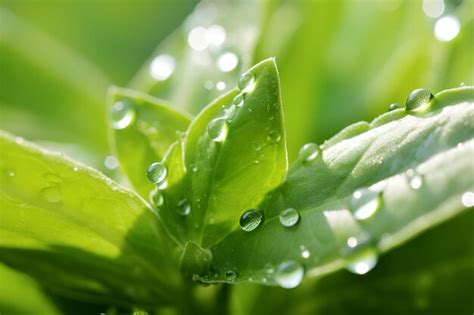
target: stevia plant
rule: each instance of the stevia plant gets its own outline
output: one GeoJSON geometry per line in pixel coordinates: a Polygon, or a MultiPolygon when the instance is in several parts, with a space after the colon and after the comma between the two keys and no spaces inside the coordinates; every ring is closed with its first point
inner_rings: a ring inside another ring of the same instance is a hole
{"type": "MultiPolygon", "coordinates": [[[[304,313],[310,310],[298,308],[300,300],[328,296],[333,288],[344,290],[344,277],[326,286],[322,276],[344,268],[360,277],[359,284],[385,278],[383,268],[393,263],[412,264],[407,260],[416,259],[409,247],[381,264],[382,274],[371,278],[371,271],[377,264],[380,256],[422,233],[429,239],[417,238],[415,242],[435,242],[445,235],[443,222],[456,217],[451,223],[461,235],[469,235],[473,220],[474,175],[474,87],[464,86],[433,94],[425,89],[416,89],[407,98],[405,107],[390,105],[389,111],[370,122],[360,122],[347,127],[320,145],[309,143],[302,147],[296,160],[288,166],[285,129],[277,67],[274,59],[266,59],[243,74],[234,89],[211,102],[194,118],[155,98],[134,90],[112,87],[108,95],[111,143],[124,174],[133,189],[119,184],[97,171],[60,154],[48,151],[5,132],[1,133],[1,234],[0,259],[4,264],[0,270],[1,279],[24,283],[27,290],[20,292],[2,286],[0,304],[6,312],[60,314],[54,301],[66,300],[71,309],[80,305],[97,305],[103,312],[140,311],[161,314],[233,313],[237,314],[271,312],[304,313]],[[18,296],[27,295],[32,305],[21,305],[18,296]]],[[[472,243],[456,254],[457,274],[472,280],[472,248],[472,243]]],[[[407,278],[402,281],[438,292],[430,284],[437,279],[427,271],[427,276],[421,280],[407,278]]],[[[322,312],[337,309],[331,304],[347,298],[333,293],[336,302],[318,302],[316,309],[322,312]]],[[[441,250],[457,246],[440,244],[441,250]]]]}

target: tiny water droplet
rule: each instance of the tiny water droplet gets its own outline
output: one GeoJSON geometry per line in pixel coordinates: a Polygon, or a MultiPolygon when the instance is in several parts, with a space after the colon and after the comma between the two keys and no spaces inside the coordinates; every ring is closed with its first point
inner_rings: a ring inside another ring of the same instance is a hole
{"type": "Polygon", "coordinates": [[[163,163],[159,162],[153,162],[149,167],[147,171],[147,178],[153,183],[157,185],[161,183],[166,179],[167,175],[167,169],[165,165],[163,163]]]}
{"type": "Polygon", "coordinates": [[[216,89],[220,91],[223,91],[226,87],[226,83],[222,81],[220,81],[216,83],[216,89]]]}
{"type": "Polygon", "coordinates": [[[226,279],[229,281],[234,281],[237,277],[237,272],[233,270],[228,270],[225,274],[226,279]]]}
{"type": "Polygon", "coordinates": [[[350,203],[350,206],[356,219],[361,220],[365,220],[371,217],[380,209],[382,202],[382,196],[377,192],[372,191],[366,188],[362,188],[355,191],[352,196],[350,203]]]}
{"type": "Polygon", "coordinates": [[[177,210],[179,215],[184,216],[186,216],[190,214],[191,210],[191,206],[188,201],[187,199],[182,199],[178,204],[178,208],[177,210]]]}
{"type": "Polygon", "coordinates": [[[374,268],[378,260],[378,256],[377,252],[375,248],[369,244],[361,241],[354,237],[352,237],[347,240],[348,247],[345,251],[344,256],[346,263],[345,268],[349,271],[360,275],[364,274],[368,272],[374,268]]]}
{"type": "Polygon", "coordinates": [[[273,130],[269,132],[267,137],[269,142],[272,143],[276,143],[280,142],[281,138],[281,134],[277,131],[275,130],[273,130]]]}
{"type": "Polygon", "coordinates": [[[154,206],[158,207],[162,206],[164,202],[164,198],[162,193],[158,190],[160,189],[155,188],[150,192],[149,196],[150,204],[151,202],[154,206]]]}
{"type": "Polygon", "coordinates": [[[317,144],[313,143],[310,143],[306,144],[300,149],[299,154],[300,159],[301,159],[305,162],[310,162],[314,160],[320,154],[321,150],[319,146],[317,144]]]}
{"type": "Polygon", "coordinates": [[[296,209],[292,208],[289,208],[284,210],[280,213],[279,218],[281,224],[286,227],[291,227],[293,226],[299,221],[300,217],[299,213],[296,209]]]}
{"type": "Polygon", "coordinates": [[[133,105],[126,101],[117,101],[113,106],[111,110],[111,116],[112,124],[113,128],[118,129],[123,129],[129,126],[135,121],[136,115],[135,108],[134,110],[133,105]]]}
{"type": "Polygon", "coordinates": [[[238,82],[238,88],[244,93],[250,93],[255,87],[255,79],[253,75],[253,74],[246,72],[248,73],[244,73],[240,78],[238,82]]]}
{"type": "Polygon", "coordinates": [[[60,203],[62,200],[61,192],[60,187],[59,185],[56,185],[52,186],[44,188],[41,190],[41,194],[45,200],[51,203],[60,203]]]}
{"type": "Polygon", "coordinates": [[[429,90],[425,89],[416,89],[410,93],[406,101],[406,111],[411,112],[416,112],[421,111],[425,109],[429,106],[429,103],[433,96],[429,90]]]}
{"type": "Polygon", "coordinates": [[[192,172],[194,173],[198,171],[198,166],[194,164],[192,164],[191,167],[190,166],[192,172]]]}
{"type": "Polygon", "coordinates": [[[408,169],[406,172],[406,176],[408,181],[411,188],[415,189],[415,190],[420,188],[422,186],[423,182],[423,176],[419,174],[414,170],[412,169],[408,169]]]}
{"type": "Polygon", "coordinates": [[[233,104],[240,108],[241,107],[244,105],[244,94],[242,93],[240,93],[236,95],[233,100],[233,104]]]}
{"type": "Polygon", "coordinates": [[[5,174],[9,177],[14,177],[15,175],[15,171],[11,170],[7,169],[9,170],[5,170],[5,174]]]}
{"type": "Polygon", "coordinates": [[[300,246],[301,256],[302,258],[307,259],[309,258],[311,254],[309,250],[305,247],[307,246],[302,245],[300,246]]]}
{"type": "Polygon", "coordinates": [[[391,111],[401,108],[401,105],[398,103],[393,103],[389,105],[389,107],[388,111],[391,111]]]}
{"type": "Polygon", "coordinates": [[[74,172],[76,172],[80,169],[76,166],[74,166],[73,169],[74,172]]]}
{"type": "Polygon", "coordinates": [[[466,86],[466,83],[465,82],[461,82],[460,85],[462,87],[466,86]]]}
{"type": "Polygon", "coordinates": [[[275,272],[275,269],[273,265],[269,263],[266,263],[264,267],[266,274],[271,275],[275,272]]]}
{"type": "Polygon", "coordinates": [[[108,155],[104,160],[104,166],[108,169],[112,170],[116,169],[119,165],[119,163],[116,157],[112,155],[108,155]]]}
{"type": "Polygon", "coordinates": [[[242,214],[239,221],[241,229],[247,232],[253,231],[254,230],[260,225],[263,220],[263,216],[262,212],[255,210],[248,210],[242,214]]]}
{"type": "Polygon", "coordinates": [[[226,138],[228,133],[228,124],[226,120],[226,118],[216,118],[209,122],[207,130],[209,135],[213,141],[217,142],[221,142],[225,141],[226,138]]]}
{"type": "Polygon", "coordinates": [[[280,287],[289,289],[297,287],[301,282],[303,278],[304,274],[304,269],[300,262],[295,261],[291,260],[281,263],[277,268],[274,277],[276,282],[280,287]]]}

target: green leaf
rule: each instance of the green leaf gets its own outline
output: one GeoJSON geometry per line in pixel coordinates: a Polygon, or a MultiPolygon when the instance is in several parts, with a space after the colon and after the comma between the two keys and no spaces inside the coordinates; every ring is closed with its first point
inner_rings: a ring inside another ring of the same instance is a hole
{"type": "Polygon", "coordinates": [[[472,180],[474,144],[474,87],[465,87],[441,92],[432,99],[425,111],[413,113],[388,113],[377,119],[390,118],[365,132],[350,137],[346,134],[345,139],[326,147],[313,160],[307,161],[300,157],[289,171],[285,182],[268,196],[260,206],[266,220],[253,232],[245,232],[237,228],[229,235],[212,248],[213,256],[212,272],[201,280],[208,282],[226,282],[225,273],[230,269],[239,272],[238,282],[247,282],[251,278],[258,283],[276,285],[275,277],[268,273],[269,265],[276,269],[284,261],[295,261],[302,265],[310,276],[317,276],[343,267],[354,268],[360,273],[367,272],[376,261],[377,251],[384,252],[401,244],[424,230],[468,209],[470,203],[465,200],[474,189],[472,180]],[[295,208],[300,214],[299,223],[289,228],[280,224],[279,213],[288,208],[295,208]],[[354,206],[355,191],[363,188],[370,188],[370,193],[364,191],[363,196],[369,196],[365,209],[361,206],[354,206]]]}
{"type": "Polygon", "coordinates": [[[180,132],[184,132],[190,123],[190,116],[179,111],[166,104],[166,102],[154,98],[142,93],[122,88],[112,88],[109,92],[109,107],[113,110],[114,106],[131,106],[128,109],[130,116],[124,118],[125,120],[129,119],[129,123],[127,126],[127,121],[117,122],[112,120],[112,135],[115,149],[122,168],[133,186],[144,198],[148,197],[154,186],[146,177],[146,171],[153,162],[161,161],[170,145],[181,137],[180,132]]]}
{"type": "MultiPolygon", "coordinates": [[[[234,82],[242,72],[252,65],[252,56],[259,34],[262,14],[267,1],[255,1],[251,3],[236,1],[232,2],[209,0],[211,1],[201,1],[192,14],[188,16],[185,22],[160,44],[149,60],[144,65],[130,83],[130,87],[167,100],[192,113],[197,113],[204,107],[223,93],[231,90],[234,82]]],[[[266,55],[261,60],[272,55],[266,55]]]]}
{"type": "Polygon", "coordinates": [[[276,187],[282,180],[287,168],[285,137],[281,107],[277,69],[273,59],[267,59],[251,69],[248,78],[252,77],[251,89],[239,94],[237,90],[231,91],[208,106],[190,125],[185,141],[184,160],[187,173],[185,182],[174,199],[165,196],[164,208],[159,210],[162,216],[168,215],[170,219],[164,219],[168,226],[174,225],[168,221],[177,222],[180,227],[181,240],[191,240],[205,248],[223,237],[238,225],[238,219],[242,212],[259,204],[267,192],[276,187]],[[244,94],[243,104],[233,104],[234,97],[244,94]]]}
{"type": "Polygon", "coordinates": [[[0,193],[0,261],[32,276],[56,294],[78,299],[129,305],[135,303],[146,305],[156,305],[173,301],[180,290],[180,278],[176,264],[177,258],[172,249],[172,242],[165,233],[161,222],[144,201],[135,194],[119,186],[99,172],[67,159],[61,155],[48,152],[7,134],[0,133],[0,174],[2,185],[0,193]]]}
{"type": "Polygon", "coordinates": [[[43,293],[41,289],[33,279],[2,264],[0,264],[0,279],[2,279],[2,284],[0,287],[0,313],[5,314],[49,314],[54,315],[60,313],[49,299],[47,295],[43,293]]]}
{"type": "Polygon", "coordinates": [[[472,310],[472,293],[470,289],[474,280],[474,245],[472,241],[472,227],[474,223],[474,211],[469,211],[426,232],[404,245],[382,256],[378,265],[369,273],[363,276],[355,275],[342,271],[320,278],[310,280],[295,289],[290,291],[280,288],[255,285],[245,285],[233,286],[232,301],[233,315],[246,314],[276,313],[281,314],[370,314],[441,314],[469,314],[472,310]]]}

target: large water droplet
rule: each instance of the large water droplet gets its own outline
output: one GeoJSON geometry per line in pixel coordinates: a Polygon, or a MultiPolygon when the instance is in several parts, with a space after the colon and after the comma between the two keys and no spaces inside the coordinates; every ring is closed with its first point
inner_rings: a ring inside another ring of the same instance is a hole
{"type": "Polygon", "coordinates": [[[314,160],[319,155],[321,150],[319,146],[317,144],[313,143],[310,143],[306,144],[300,149],[299,154],[299,158],[303,160],[305,162],[309,162],[314,160]]]}
{"type": "Polygon", "coordinates": [[[416,89],[410,93],[406,101],[406,111],[411,112],[416,112],[424,110],[429,106],[429,103],[433,96],[429,90],[425,89],[416,89]]]}
{"type": "Polygon", "coordinates": [[[389,105],[389,107],[388,111],[391,111],[401,108],[401,105],[398,103],[393,103],[389,105]]]}
{"type": "Polygon", "coordinates": [[[226,118],[222,117],[214,119],[208,123],[208,133],[212,140],[216,142],[221,142],[225,141],[226,138],[228,133],[228,124],[226,118]]]}
{"type": "Polygon", "coordinates": [[[408,181],[411,188],[415,189],[415,190],[420,188],[422,186],[423,182],[423,176],[418,173],[414,170],[412,169],[408,169],[406,172],[406,176],[408,181]]]}
{"type": "Polygon", "coordinates": [[[382,203],[382,196],[377,192],[372,191],[366,188],[362,188],[354,192],[350,204],[351,208],[356,219],[360,220],[364,220],[369,218],[373,216],[380,208],[382,203]]]}
{"type": "Polygon", "coordinates": [[[269,142],[274,144],[280,142],[281,138],[281,134],[277,131],[275,130],[273,130],[269,132],[267,137],[269,142]]]}
{"type": "Polygon", "coordinates": [[[239,221],[241,229],[247,232],[253,231],[254,230],[260,225],[263,220],[263,216],[262,212],[255,210],[248,210],[242,214],[239,221]]]}
{"type": "Polygon", "coordinates": [[[131,125],[134,121],[136,117],[136,113],[133,105],[126,101],[117,101],[113,106],[111,110],[111,116],[112,124],[113,128],[118,129],[122,129],[126,128],[131,125]]]}
{"type": "Polygon", "coordinates": [[[59,185],[56,185],[48,187],[42,189],[41,192],[42,197],[47,201],[51,203],[59,203],[62,201],[62,197],[60,187],[59,185]]]}
{"type": "Polygon", "coordinates": [[[242,107],[244,104],[244,94],[242,93],[240,93],[236,95],[233,100],[233,104],[237,106],[238,107],[242,107]]]}
{"type": "Polygon", "coordinates": [[[163,195],[157,187],[150,192],[149,197],[150,201],[154,206],[158,207],[162,206],[164,202],[164,198],[163,195]]]}
{"type": "Polygon", "coordinates": [[[255,87],[255,79],[252,73],[244,73],[240,78],[238,82],[238,88],[244,93],[250,93],[255,87]]]}
{"type": "Polygon", "coordinates": [[[186,216],[190,214],[191,210],[191,206],[188,201],[187,199],[182,199],[178,204],[178,209],[177,207],[178,214],[182,216],[186,216]]]}
{"type": "Polygon", "coordinates": [[[292,261],[287,261],[280,264],[277,268],[275,273],[274,278],[276,282],[280,287],[289,289],[297,287],[301,282],[303,278],[304,274],[304,270],[303,266],[299,262],[291,260],[292,261]]]}
{"type": "Polygon", "coordinates": [[[378,255],[376,249],[368,243],[364,243],[354,237],[352,237],[347,240],[348,249],[346,249],[345,258],[347,264],[346,264],[345,268],[351,272],[361,275],[368,272],[374,268],[378,260],[378,255]]]}
{"type": "Polygon", "coordinates": [[[279,218],[281,224],[286,227],[290,227],[295,225],[299,220],[300,216],[298,211],[293,208],[289,208],[284,210],[280,213],[279,218]]]}
{"type": "Polygon", "coordinates": [[[155,162],[150,165],[147,171],[147,176],[149,180],[153,183],[157,185],[161,183],[166,179],[167,175],[167,169],[165,165],[163,163],[159,162],[155,162]]]}

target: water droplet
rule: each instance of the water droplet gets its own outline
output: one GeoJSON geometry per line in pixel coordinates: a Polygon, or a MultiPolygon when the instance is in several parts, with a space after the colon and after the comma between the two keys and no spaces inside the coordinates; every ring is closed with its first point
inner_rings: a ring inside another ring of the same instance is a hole
{"type": "Polygon", "coordinates": [[[313,143],[310,143],[306,144],[300,149],[299,154],[299,158],[303,160],[305,162],[310,162],[314,160],[320,154],[321,150],[319,146],[317,144],[313,143]]]}
{"type": "Polygon", "coordinates": [[[300,216],[298,211],[293,208],[289,208],[284,210],[280,213],[279,218],[281,224],[286,227],[291,227],[295,225],[299,220],[300,216]]]}
{"type": "Polygon", "coordinates": [[[255,151],[260,151],[262,148],[262,144],[258,142],[254,142],[252,143],[252,147],[253,147],[255,151]]]}
{"type": "Polygon", "coordinates": [[[80,169],[76,166],[74,166],[73,169],[74,172],[76,172],[80,169]]]}
{"type": "Polygon", "coordinates": [[[226,120],[227,119],[222,117],[220,118],[216,118],[209,122],[208,127],[208,133],[212,140],[216,142],[221,142],[225,141],[226,138],[228,133],[228,124],[226,120]]]}
{"type": "Polygon", "coordinates": [[[237,277],[237,272],[233,270],[228,270],[225,274],[226,279],[229,281],[234,281],[237,277]]]}
{"type": "Polygon", "coordinates": [[[217,66],[220,71],[224,72],[228,72],[234,70],[238,64],[239,61],[237,56],[233,53],[232,52],[228,52],[226,53],[225,53],[220,56],[219,57],[217,61],[217,66]]]}
{"type": "Polygon", "coordinates": [[[237,106],[238,107],[242,107],[244,104],[244,94],[242,93],[240,93],[236,95],[233,100],[233,104],[237,106]]]}
{"type": "Polygon", "coordinates": [[[160,189],[155,188],[150,192],[149,197],[150,203],[151,203],[157,207],[158,207],[162,206],[164,202],[164,198],[162,194],[159,190],[160,189]]]}
{"type": "Polygon", "coordinates": [[[389,107],[388,111],[391,111],[401,108],[401,105],[398,103],[393,103],[389,105],[389,107]]]}
{"type": "Polygon", "coordinates": [[[406,101],[406,111],[411,112],[416,112],[421,111],[427,108],[431,99],[433,98],[433,96],[429,90],[425,89],[416,89],[410,93],[406,101]]]}
{"type": "Polygon", "coordinates": [[[460,31],[461,27],[459,20],[454,16],[444,16],[438,20],[435,24],[434,31],[435,36],[439,41],[446,42],[450,41],[456,38],[460,31]]]}
{"type": "Polygon", "coordinates": [[[5,174],[9,177],[14,177],[15,175],[15,171],[8,169],[6,171],[5,169],[5,174]]]}
{"type": "Polygon", "coordinates": [[[133,107],[129,102],[123,101],[117,101],[113,106],[111,110],[111,116],[112,124],[113,128],[118,129],[123,129],[128,127],[134,122],[136,115],[135,111],[133,107]]]}
{"type": "Polygon", "coordinates": [[[224,110],[226,119],[228,123],[231,123],[235,117],[237,113],[237,107],[233,104],[224,110]]]}
{"type": "Polygon", "coordinates": [[[167,175],[167,169],[165,165],[163,163],[159,162],[155,162],[150,165],[147,171],[147,178],[153,183],[157,185],[161,183],[166,179],[167,175]]]}
{"type": "Polygon", "coordinates": [[[175,67],[175,59],[171,56],[166,54],[162,54],[154,58],[150,65],[150,73],[153,78],[158,81],[162,81],[167,80],[171,76],[174,71],[175,67]]]}
{"type": "Polygon", "coordinates": [[[51,203],[60,203],[62,200],[61,192],[60,187],[59,185],[56,185],[52,186],[44,188],[41,190],[41,194],[45,200],[51,203]]]}
{"type": "Polygon", "coordinates": [[[300,246],[301,256],[302,258],[307,259],[309,258],[311,254],[309,250],[303,245],[300,246]]]}
{"type": "Polygon", "coordinates": [[[186,216],[190,214],[191,210],[191,206],[188,201],[187,199],[182,199],[178,204],[178,208],[177,210],[179,215],[184,216],[186,216]]]}
{"type": "Polygon", "coordinates": [[[116,157],[112,155],[110,155],[106,157],[104,161],[104,164],[106,168],[112,170],[116,169],[119,165],[119,163],[116,157]]]}
{"type": "Polygon", "coordinates": [[[241,229],[247,232],[253,231],[254,230],[260,225],[263,220],[263,216],[262,212],[255,210],[248,210],[242,214],[239,221],[241,229]]]}
{"type": "Polygon", "coordinates": [[[406,172],[406,176],[411,188],[415,189],[415,190],[420,188],[422,186],[423,182],[423,176],[419,174],[414,170],[412,169],[408,169],[406,172]]]}
{"type": "Polygon", "coordinates": [[[198,170],[198,166],[194,164],[192,164],[190,168],[193,173],[197,172],[198,170]]]}
{"type": "Polygon", "coordinates": [[[304,274],[304,268],[299,262],[291,260],[292,261],[287,261],[280,264],[277,268],[274,276],[276,282],[280,287],[289,289],[297,287],[301,282],[303,278],[304,274]]]}
{"type": "Polygon", "coordinates": [[[466,207],[473,207],[474,205],[474,193],[472,192],[465,192],[462,196],[461,200],[462,200],[463,205],[466,207]]]}
{"type": "Polygon", "coordinates": [[[382,202],[382,196],[377,192],[372,191],[366,188],[361,189],[357,190],[353,193],[350,203],[351,208],[356,219],[361,220],[365,220],[371,217],[380,209],[382,202]]]}
{"type": "Polygon", "coordinates": [[[378,257],[377,251],[374,247],[367,243],[361,241],[354,237],[352,237],[347,240],[348,250],[347,248],[344,254],[344,257],[347,264],[346,264],[345,268],[351,272],[361,275],[366,273],[373,269],[377,263],[378,257]]]}
{"type": "Polygon", "coordinates": [[[275,130],[273,130],[269,132],[267,137],[269,142],[273,143],[277,143],[280,142],[281,138],[281,134],[277,131],[275,130]]]}
{"type": "Polygon", "coordinates": [[[465,82],[461,82],[460,85],[460,87],[462,87],[466,86],[466,83],[465,82]]]}
{"type": "Polygon", "coordinates": [[[254,76],[250,73],[244,73],[240,78],[238,82],[238,88],[244,93],[250,93],[255,87],[255,80],[254,76]]]}

